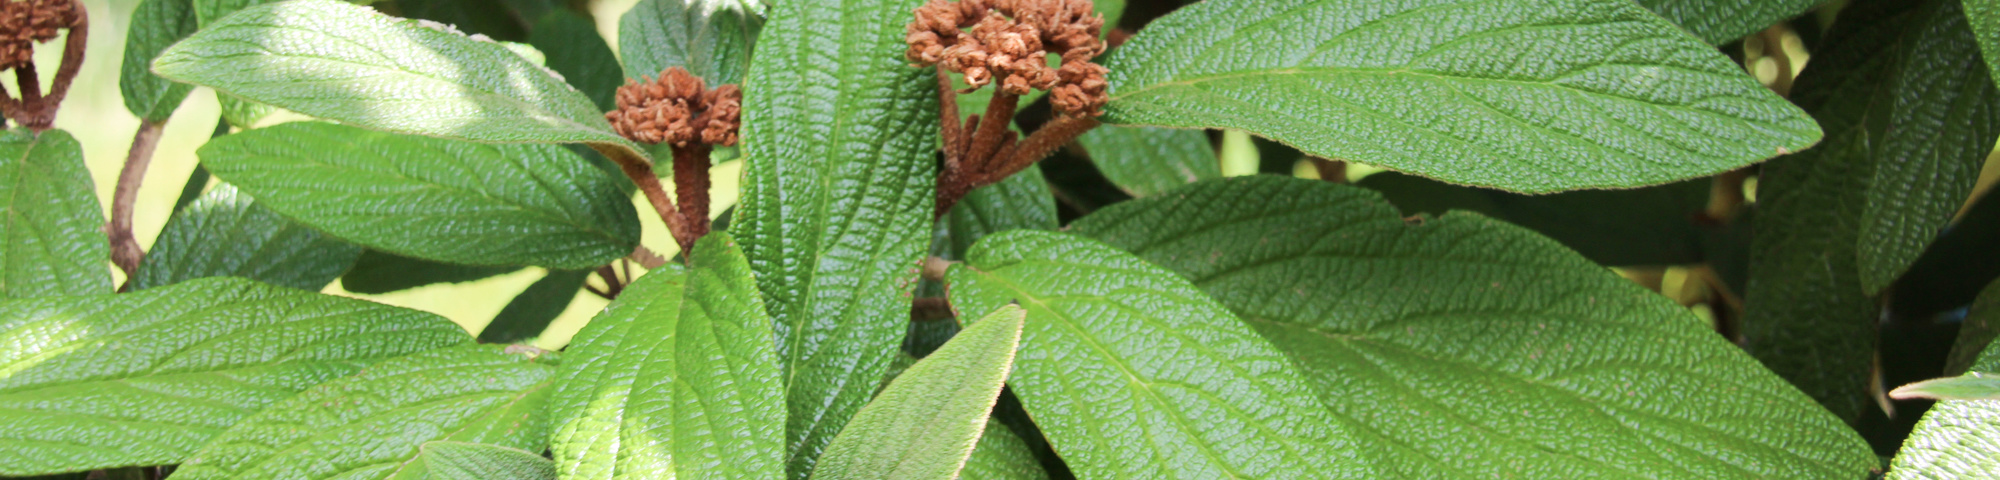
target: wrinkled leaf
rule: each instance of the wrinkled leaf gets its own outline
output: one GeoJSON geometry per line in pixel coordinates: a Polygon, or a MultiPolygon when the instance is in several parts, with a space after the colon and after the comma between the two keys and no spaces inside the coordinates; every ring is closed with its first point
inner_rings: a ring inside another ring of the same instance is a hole
{"type": "Polygon", "coordinates": [[[1586,188],[1633,187],[1713,174],[1812,145],[1821,135],[1813,120],[1757,82],[1719,52],[1629,0],[1422,0],[1385,5],[1371,0],[1216,0],[1189,5],[1154,21],[1110,56],[1108,124],[1243,129],[1288,144],[1315,156],[1368,163],[1450,182],[1537,193],[1586,188]]]}
{"type": "Polygon", "coordinates": [[[479,333],[478,340],[483,343],[519,343],[539,336],[569,305],[576,296],[590,274],[590,270],[555,270],[530,285],[506,304],[490,323],[479,333]]]}
{"type": "Polygon", "coordinates": [[[154,58],[172,44],[193,33],[197,27],[193,0],[142,0],[132,13],[120,71],[119,84],[124,103],[128,111],[144,120],[159,122],[166,121],[193,89],[192,85],[173,82],[153,74],[149,68],[154,58]]]}
{"type": "MultiPolygon", "coordinates": [[[[687,272],[678,264],[673,263],[654,269],[630,284],[608,307],[575,335],[558,371],[555,391],[548,410],[553,427],[548,441],[562,478],[574,480],[645,479],[671,465],[671,454],[659,438],[644,431],[647,419],[625,416],[641,369],[656,352],[670,349],[669,342],[662,342],[674,333],[682,306],[687,272]],[[637,464],[658,467],[652,470],[638,469],[637,464]]],[[[671,380],[648,376],[638,386],[671,380]]]]}
{"type": "Polygon", "coordinates": [[[296,122],[215,138],[199,150],[202,162],[215,175],[258,197],[259,202],[287,217],[346,240],[380,250],[437,261],[484,265],[533,265],[569,269],[592,268],[629,254],[638,243],[639,225],[634,208],[609,176],[561,146],[541,144],[485,144],[376,132],[330,123],[296,122]]]}
{"type": "Polygon", "coordinates": [[[434,441],[420,445],[418,458],[432,480],[553,480],[557,478],[553,462],[537,454],[519,449],[483,444],[446,441],[434,441]]]}
{"type": "Polygon", "coordinates": [[[1762,30],[1772,25],[1800,15],[1827,0],[1636,0],[1639,4],[1674,22],[1695,36],[1711,44],[1720,45],[1762,30]]]}
{"type": "Polygon", "coordinates": [[[547,66],[556,72],[568,83],[587,96],[600,112],[616,109],[615,95],[617,88],[622,85],[624,76],[617,58],[590,20],[566,10],[552,10],[537,22],[529,38],[529,43],[546,55],[547,66]]]}
{"type": "Polygon", "coordinates": [[[1215,150],[1202,130],[1106,125],[1091,130],[1077,140],[1087,150],[1092,161],[1105,176],[1124,191],[1136,197],[1152,195],[1192,182],[1221,177],[1220,163],[1215,150]]]}
{"type": "Polygon", "coordinates": [[[257,411],[307,388],[340,377],[387,358],[470,341],[463,329],[436,315],[367,302],[276,287],[236,278],[211,278],[129,294],[45,298],[0,302],[0,438],[0,475],[29,475],[112,467],[182,463],[197,448],[257,411]]]}
{"type": "Polygon", "coordinates": [[[378,294],[441,283],[460,283],[473,281],[513,272],[523,268],[518,266],[477,266],[452,264],[413,258],[375,250],[364,250],[352,268],[341,277],[342,288],[352,293],[378,294]]]}
{"type": "Polygon", "coordinates": [[[132,287],[136,291],[204,277],[233,276],[309,291],[318,291],[348,270],[362,254],[362,247],[333,238],[279,215],[229,184],[221,184],[210,190],[197,200],[171,217],[140,266],[132,287]]]}
{"type": "Polygon", "coordinates": [[[668,442],[672,453],[672,469],[679,477],[779,479],[784,474],[784,397],[770,318],[757,291],[751,268],[739,247],[726,231],[705,235],[694,247],[681,311],[668,350],[647,358],[637,377],[650,383],[634,385],[631,413],[645,433],[668,442]]]}
{"type": "Polygon", "coordinates": [[[763,0],[641,0],[620,18],[618,35],[625,77],[630,79],[653,78],[669,67],[680,66],[712,85],[741,83],[751,64],[752,50],[764,21],[765,6],[763,0]]]}
{"type": "Polygon", "coordinates": [[[94,194],[96,190],[77,141],[63,130],[51,130],[38,134],[19,128],[0,132],[0,211],[5,214],[0,230],[0,298],[27,298],[60,295],[87,295],[111,292],[111,278],[106,264],[109,258],[108,242],[101,229],[106,221],[94,194]]]}
{"type": "MultiPolygon", "coordinates": [[[[1943,400],[1930,407],[1892,459],[1887,479],[1894,480],[1925,479],[1992,479],[2000,470],[2000,458],[1993,454],[1995,445],[2000,445],[2000,400],[1943,400]]],[[[1971,375],[2000,373],[2000,350],[1988,346],[1973,365],[1971,375]]]]}

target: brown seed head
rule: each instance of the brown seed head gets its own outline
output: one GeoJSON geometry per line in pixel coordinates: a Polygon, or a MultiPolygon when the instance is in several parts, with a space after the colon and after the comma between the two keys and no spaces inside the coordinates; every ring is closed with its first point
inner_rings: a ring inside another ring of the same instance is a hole
{"type": "Polygon", "coordinates": [[[0,5],[0,70],[12,69],[29,64],[32,58],[34,44],[50,41],[58,37],[58,30],[71,28],[80,21],[74,0],[0,0],[5,5],[0,5]]]}
{"type": "Polygon", "coordinates": [[[914,21],[906,28],[907,58],[921,65],[932,65],[963,74],[967,83],[975,89],[998,80],[1000,90],[1020,96],[1036,89],[1051,91],[1058,111],[1071,116],[1099,116],[1104,100],[1104,69],[1090,61],[1105,50],[1099,38],[1103,27],[1103,17],[1093,12],[1090,0],[932,0],[916,9],[914,21]],[[1048,67],[1047,56],[1052,52],[1060,55],[1062,68],[1048,67]]]}
{"type": "Polygon", "coordinates": [[[724,145],[735,145],[740,115],[741,90],[735,85],[724,85],[713,90],[707,89],[703,81],[680,67],[670,67],[657,78],[641,83],[632,79],[617,90],[617,109],[606,113],[606,118],[620,135],[637,142],[650,144],[667,143],[683,147],[695,142],[724,145]]]}

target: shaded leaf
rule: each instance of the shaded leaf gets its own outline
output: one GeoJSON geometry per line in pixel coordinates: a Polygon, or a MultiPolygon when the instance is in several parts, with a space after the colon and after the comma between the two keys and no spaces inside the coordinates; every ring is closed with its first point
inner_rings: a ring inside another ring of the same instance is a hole
{"type": "Polygon", "coordinates": [[[568,83],[587,96],[599,111],[610,111],[616,108],[615,96],[617,88],[622,85],[624,76],[617,58],[590,20],[565,10],[552,10],[537,22],[529,38],[529,43],[546,55],[548,67],[558,73],[568,83]]]}
{"type": "Polygon", "coordinates": [[[220,184],[172,216],[156,240],[133,281],[134,291],[206,277],[233,276],[309,291],[318,291],[348,270],[362,254],[362,247],[333,238],[279,215],[229,184],[220,184]]]}
{"type": "Polygon", "coordinates": [[[161,122],[166,121],[192,90],[194,86],[170,81],[153,74],[149,69],[153,59],[170,45],[193,33],[198,28],[193,0],[142,0],[132,13],[120,70],[119,85],[126,109],[143,120],[161,122]]]}
{"type": "Polygon", "coordinates": [[[2000,280],[1987,285],[1979,294],[1967,311],[1953,345],[1946,358],[1945,375],[1957,375],[1967,373],[1979,356],[2000,334],[2000,280]]]}
{"type": "Polygon", "coordinates": [[[984,433],[959,474],[959,480],[1047,480],[1049,476],[1040,465],[1025,442],[997,420],[989,420],[986,424],[984,433]]]}
{"type": "Polygon", "coordinates": [[[618,34],[625,78],[635,79],[656,77],[668,67],[681,66],[710,85],[741,83],[751,64],[752,50],[765,19],[763,0],[641,0],[620,18],[618,34]]]}
{"type": "Polygon", "coordinates": [[[1679,25],[1695,36],[1711,44],[1720,45],[1762,30],[1772,25],[1800,15],[1828,0],[1636,0],[1640,5],[1655,12],[1679,25]]]}
{"type": "Polygon", "coordinates": [[[980,238],[985,235],[1013,229],[1056,230],[1059,226],[1054,198],[1038,166],[1032,165],[998,182],[969,192],[948,214],[952,258],[963,258],[964,253],[980,238]]]}
{"type": "Polygon", "coordinates": [[[478,266],[451,264],[402,256],[377,250],[364,250],[352,268],[341,277],[342,288],[353,293],[378,294],[441,283],[463,283],[505,274],[520,270],[521,266],[478,266]]]}
{"type": "Polygon", "coordinates": [[[1205,132],[1201,130],[1104,125],[1086,133],[1077,140],[1090,154],[1091,160],[1105,176],[1127,193],[1136,197],[1156,194],[1187,183],[1221,177],[1220,161],[1205,132]]]}
{"type": "Polygon", "coordinates": [[[1612,266],[1697,264],[1707,258],[1703,245],[1708,232],[1697,222],[1704,218],[1712,183],[1706,178],[1635,189],[1574,191],[1547,195],[1525,195],[1495,190],[1458,186],[1393,172],[1383,172],[1363,178],[1357,185],[1378,191],[1407,216],[1422,213],[1438,216],[1451,209],[1472,211],[1534,230],[1558,241],[1597,263],[1612,266]]]}
{"type": "MultiPolygon", "coordinates": [[[[1886,478],[1892,480],[1921,479],[1994,479],[1994,472],[2000,472],[2000,458],[1993,455],[1993,446],[2000,443],[2000,403],[1992,400],[1943,400],[1930,407],[1894,456],[1886,478]]],[[[1968,375],[2000,373],[2000,349],[1988,347],[1979,356],[1968,375]]]]}
{"type": "Polygon", "coordinates": [[[539,336],[568,306],[576,296],[590,274],[590,270],[555,270],[533,283],[509,302],[479,333],[478,340],[483,343],[519,343],[539,336]]]}
{"type": "Polygon", "coordinates": [[[0,132],[0,200],[0,212],[5,214],[0,230],[0,298],[25,298],[61,295],[87,295],[111,292],[108,241],[101,229],[106,223],[78,142],[63,130],[50,130],[39,134],[19,128],[0,132]]]}

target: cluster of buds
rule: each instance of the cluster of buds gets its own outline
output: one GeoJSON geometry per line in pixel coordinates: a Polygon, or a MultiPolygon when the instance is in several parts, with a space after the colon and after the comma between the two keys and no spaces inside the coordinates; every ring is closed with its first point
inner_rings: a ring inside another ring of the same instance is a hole
{"type": "Polygon", "coordinates": [[[1074,117],[1100,116],[1106,100],[1105,68],[1090,61],[1106,48],[1099,38],[1103,25],[1103,16],[1094,14],[1089,0],[932,0],[916,10],[916,19],[906,28],[907,58],[922,65],[932,65],[963,74],[967,83],[976,89],[998,79],[1000,91],[1014,95],[1025,95],[1032,89],[1049,90],[1051,105],[1059,112],[1074,117]],[[1047,55],[1052,52],[1061,55],[1060,67],[1048,67],[1047,55]]]}
{"type": "Polygon", "coordinates": [[[741,112],[741,89],[730,83],[713,89],[707,89],[703,81],[678,66],[665,71],[656,79],[642,83],[631,79],[616,94],[617,109],[606,113],[606,118],[620,135],[635,141],[648,144],[668,143],[677,147],[686,147],[695,143],[730,146],[736,145],[741,112]]]}
{"type": "Polygon", "coordinates": [[[0,5],[0,70],[11,70],[28,64],[32,59],[35,44],[47,42],[56,38],[60,29],[70,29],[83,21],[74,0],[0,0],[5,5],[0,5]]]}

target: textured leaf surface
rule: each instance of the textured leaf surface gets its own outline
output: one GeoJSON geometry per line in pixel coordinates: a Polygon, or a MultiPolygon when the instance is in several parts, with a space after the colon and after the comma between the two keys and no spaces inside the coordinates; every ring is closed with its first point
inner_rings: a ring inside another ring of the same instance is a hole
{"type": "Polygon", "coordinates": [[[1889,392],[1889,396],[1896,399],[1908,399],[1917,398],[1937,400],[2000,400],[2000,378],[1978,372],[1973,372],[1964,376],[1939,378],[1912,383],[1897,388],[1889,392]]]}
{"type": "Polygon", "coordinates": [[[711,84],[741,83],[751,63],[752,51],[764,21],[765,6],[761,0],[642,0],[620,18],[619,39],[626,78],[656,77],[668,67],[680,66],[711,84]]]}
{"type": "Polygon", "coordinates": [[[557,478],[553,462],[537,454],[519,449],[484,444],[446,441],[434,441],[420,445],[418,457],[429,478],[436,480],[553,480],[557,478]]]}
{"type": "Polygon", "coordinates": [[[1106,123],[1248,130],[1322,157],[1368,163],[1451,182],[1535,193],[1595,187],[1633,187],[1717,173],[1808,146],[1821,136],[1817,125],[1715,50],[1628,0],[1417,0],[1382,4],[1373,0],[1217,0],[1190,5],[1154,21],[1108,59],[1111,94],[1106,123]]]}
{"type": "Polygon", "coordinates": [[[141,265],[133,284],[134,291],[205,277],[234,276],[309,291],[318,291],[348,270],[362,254],[363,248],[326,235],[279,215],[227,183],[214,187],[170,219],[141,265]]]}
{"type": "Polygon", "coordinates": [[[1123,191],[1136,197],[1152,195],[1192,182],[1221,177],[1220,161],[1203,130],[1107,125],[1090,130],[1078,139],[1100,171],[1123,191]]]}
{"type": "Polygon", "coordinates": [[[256,196],[260,202],[286,216],[343,239],[377,249],[433,260],[465,264],[510,265],[526,264],[569,269],[591,268],[632,252],[640,234],[636,212],[611,177],[561,146],[541,144],[485,144],[376,132],[330,123],[296,122],[220,137],[200,149],[201,162],[215,175],[256,196]]]}
{"type": "Polygon", "coordinates": [[[193,33],[197,27],[193,0],[142,0],[132,13],[120,71],[119,84],[124,103],[128,111],[144,120],[159,122],[167,120],[192,90],[194,86],[169,81],[150,72],[151,63],[157,55],[174,43],[193,33]]]}
{"type": "Polygon", "coordinates": [[[772,8],[769,27],[761,33],[745,87],[743,138],[747,157],[740,201],[729,229],[742,244],[776,327],[782,378],[786,379],[788,478],[805,479],[820,451],[873,392],[904,333],[917,266],[930,240],[938,127],[934,71],[910,67],[904,59],[904,29],[921,0],[782,1],[772,8]]]}
{"type": "Polygon", "coordinates": [[[529,286],[513,298],[478,335],[478,340],[483,343],[519,343],[539,336],[568,306],[576,296],[590,274],[590,270],[556,270],[549,273],[529,286]]]}
{"type": "Polygon", "coordinates": [[[738,478],[779,479],[784,475],[784,395],[770,321],[748,263],[740,248],[726,231],[704,236],[693,249],[684,300],[670,348],[647,358],[638,375],[646,384],[634,385],[632,415],[646,434],[669,441],[674,472],[682,478],[738,478]]]}
{"type": "Polygon", "coordinates": [[[1556,240],[1600,264],[1614,266],[1692,264],[1709,258],[1702,245],[1708,234],[1699,222],[1704,219],[1712,185],[1706,178],[1635,189],[1575,191],[1546,195],[1529,195],[1453,185],[1394,172],[1382,172],[1364,178],[1356,184],[1379,192],[1406,215],[1425,213],[1438,217],[1450,209],[1472,211],[1537,231],[1556,240]]]}
{"type": "Polygon", "coordinates": [[[617,58],[592,21],[567,10],[552,10],[537,22],[529,38],[529,43],[546,55],[546,64],[568,83],[587,96],[599,111],[609,111],[616,108],[615,91],[623,82],[624,76],[617,58]]]}
{"type": "Polygon", "coordinates": [[[1011,370],[1025,320],[1025,311],[1017,305],[1004,305],[965,328],[945,344],[900,374],[847,424],[825,452],[813,473],[813,479],[922,479],[955,480],[986,429],[988,416],[1011,370]]]}
{"type": "Polygon", "coordinates": [[[236,278],[199,279],[137,293],[19,300],[0,303],[0,475],[26,475],[122,466],[174,464],[185,460],[197,448],[251,414],[307,388],[351,373],[381,359],[471,341],[460,327],[436,315],[367,302],[276,287],[236,278]]]}
{"type": "Polygon", "coordinates": [[[1025,442],[1001,423],[989,420],[986,424],[984,433],[959,474],[959,480],[1045,480],[1050,477],[1042,468],[1025,442]]]}
{"type": "Polygon", "coordinates": [[[1977,36],[1979,46],[1993,78],[2000,79],[2000,0],[1963,0],[1963,7],[1970,26],[1977,36]]]}
{"type": "Polygon", "coordinates": [[[178,480],[235,479],[356,479],[421,478],[423,464],[418,457],[422,444],[437,440],[480,443],[531,451],[543,450],[549,425],[541,411],[549,393],[554,368],[499,346],[473,344],[419,353],[379,363],[349,377],[318,386],[269,407],[218,436],[173,473],[178,480]]]}
{"type": "Polygon", "coordinates": [[[1031,166],[997,183],[976,189],[970,192],[953,207],[947,218],[950,235],[952,258],[961,258],[979,238],[989,234],[1015,229],[1056,230],[1059,226],[1054,196],[1050,191],[1038,165],[1031,166]]]}
{"type": "Polygon", "coordinates": [[[951,303],[958,311],[986,311],[1016,301],[1028,311],[1016,369],[1009,383],[1049,440],[1080,478],[1261,478],[1291,476],[1314,478],[1373,478],[1347,427],[1319,404],[1307,382],[1284,355],[1220,305],[1172,273],[1095,241],[1048,232],[1018,230],[986,236],[949,275],[951,303]]]}
{"type": "Polygon", "coordinates": [[[23,128],[0,132],[0,211],[5,215],[0,227],[0,298],[25,298],[59,295],[87,295],[111,292],[111,280],[108,268],[108,242],[101,229],[106,220],[94,195],[96,188],[85,166],[80,144],[66,132],[52,129],[39,135],[23,128]]]}
{"type": "MultiPolygon", "coordinates": [[[[664,439],[642,431],[647,419],[625,416],[641,369],[656,352],[671,349],[667,340],[674,332],[681,310],[687,273],[677,264],[671,263],[649,272],[632,283],[607,308],[576,334],[565,354],[548,412],[553,425],[549,442],[562,479],[595,480],[648,478],[671,467],[671,457],[664,439]],[[653,465],[653,470],[636,469],[636,465],[653,465]]],[[[641,386],[669,380],[645,376],[641,386]]]]}
{"type": "MultiPolygon", "coordinates": [[[[1906,439],[1894,458],[1886,478],[1893,480],[1920,479],[2000,479],[2000,457],[1993,454],[2000,446],[2000,401],[1986,400],[1944,400],[1931,407],[1906,439]]],[[[1988,347],[1971,368],[1972,373],[2000,374],[2000,350],[1988,347]]]]}
{"type": "Polygon", "coordinates": [[[639,151],[636,147],[615,134],[591,100],[542,68],[495,42],[467,37],[441,25],[392,18],[365,8],[333,0],[296,0],[246,8],[232,15],[205,24],[201,31],[163,52],[152,68],[160,75],[312,116],[379,130],[490,142],[562,142],[608,144],[639,151]]]}
{"type": "Polygon", "coordinates": [[[1695,36],[1711,44],[1720,45],[1762,30],[1772,25],[1802,14],[1827,0],[1636,0],[1639,4],[1674,22],[1695,36]]]}
{"type": "Polygon", "coordinates": [[[481,266],[450,264],[402,256],[377,250],[364,250],[352,268],[341,277],[342,287],[349,292],[369,294],[385,293],[439,283],[462,283],[518,271],[520,266],[481,266]]]}
{"type": "Polygon", "coordinates": [[[1208,182],[1099,211],[1072,226],[1073,230],[1102,240],[1180,274],[1237,314],[1307,371],[1327,408],[1377,438],[1362,437],[1360,444],[1406,478],[1781,478],[1860,478],[1875,464],[1868,446],[1845,425],[1674,304],[1531,232],[1474,215],[1456,213],[1412,225],[1372,192],[1307,180],[1266,176],[1208,182]]]}

